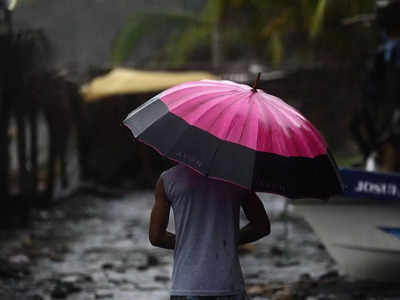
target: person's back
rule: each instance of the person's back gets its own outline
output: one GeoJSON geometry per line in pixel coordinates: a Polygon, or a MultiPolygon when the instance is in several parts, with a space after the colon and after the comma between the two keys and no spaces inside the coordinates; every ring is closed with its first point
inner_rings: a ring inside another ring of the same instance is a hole
{"type": "Polygon", "coordinates": [[[184,299],[188,297],[204,296],[213,297],[228,297],[219,299],[245,299],[244,283],[238,257],[238,244],[252,242],[270,233],[269,219],[261,202],[255,194],[228,183],[207,178],[186,167],[179,165],[164,172],[161,176],[156,188],[156,201],[152,211],[149,236],[151,243],[156,246],[169,249],[174,249],[174,264],[172,280],[171,299],[184,299]],[[166,231],[168,223],[170,206],[174,213],[176,235],[166,231]],[[240,205],[251,223],[241,229],[239,221],[240,205]]]}
{"type": "Polygon", "coordinates": [[[244,191],[228,183],[209,179],[196,173],[191,169],[178,165],[162,174],[166,195],[173,207],[176,235],[176,243],[174,255],[174,269],[172,279],[171,295],[230,295],[242,293],[244,289],[244,285],[237,252],[237,248],[239,240],[239,222],[240,202],[245,196],[244,191]]]}

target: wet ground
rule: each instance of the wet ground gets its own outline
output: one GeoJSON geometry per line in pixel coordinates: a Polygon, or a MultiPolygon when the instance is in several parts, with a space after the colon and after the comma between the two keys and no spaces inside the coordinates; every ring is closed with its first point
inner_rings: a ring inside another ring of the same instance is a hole
{"type": "MultiPolygon", "coordinates": [[[[129,193],[122,197],[112,198],[100,198],[88,195],[79,195],[57,205],[50,211],[37,211],[33,217],[33,223],[30,229],[8,230],[0,230],[0,300],[42,300],[57,299],[78,300],[101,299],[138,300],[169,299],[168,292],[172,267],[172,251],[153,248],[147,240],[148,222],[153,196],[152,192],[141,191],[129,193]]],[[[264,194],[262,198],[272,220],[272,234],[258,242],[240,249],[240,256],[248,292],[252,299],[305,299],[309,300],[336,299],[400,299],[400,287],[396,284],[351,281],[337,271],[336,266],[308,225],[300,218],[291,213],[284,214],[284,199],[264,194]]]]}

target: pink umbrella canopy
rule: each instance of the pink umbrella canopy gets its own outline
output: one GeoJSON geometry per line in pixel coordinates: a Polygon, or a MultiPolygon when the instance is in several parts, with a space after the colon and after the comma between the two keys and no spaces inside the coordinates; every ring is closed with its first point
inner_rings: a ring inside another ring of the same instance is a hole
{"type": "Polygon", "coordinates": [[[124,123],[132,132],[136,138],[154,148],[163,155],[189,166],[206,176],[230,182],[252,190],[276,193],[291,197],[325,197],[342,191],[342,185],[336,165],[322,136],[312,124],[294,108],[290,106],[280,99],[250,86],[229,81],[204,80],[184,83],[168,89],[151,99],[129,114],[124,123]]]}
{"type": "Polygon", "coordinates": [[[308,121],[295,109],[280,99],[259,90],[255,93],[250,86],[229,81],[219,81],[205,80],[203,81],[185,83],[167,90],[160,94],[160,98],[167,106],[170,112],[180,117],[191,125],[206,131],[222,140],[242,145],[257,151],[267,152],[285,156],[292,156],[313,157],[326,153],[327,145],[322,137],[312,124],[308,121]]]}

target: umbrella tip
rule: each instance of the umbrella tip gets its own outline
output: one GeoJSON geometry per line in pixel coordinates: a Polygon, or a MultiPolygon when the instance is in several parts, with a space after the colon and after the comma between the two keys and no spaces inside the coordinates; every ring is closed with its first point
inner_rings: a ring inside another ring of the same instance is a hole
{"type": "Polygon", "coordinates": [[[257,78],[256,79],[253,85],[252,92],[257,92],[257,85],[260,79],[261,73],[262,72],[258,72],[257,78]]]}

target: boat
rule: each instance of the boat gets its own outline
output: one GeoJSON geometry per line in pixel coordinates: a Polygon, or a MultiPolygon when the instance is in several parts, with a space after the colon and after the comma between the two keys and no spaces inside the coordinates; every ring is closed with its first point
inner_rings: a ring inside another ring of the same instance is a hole
{"type": "Polygon", "coordinates": [[[400,174],[394,173],[384,173],[348,168],[341,168],[340,172],[344,183],[344,195],[333,197],[326,201],[313,199],[302,199],[294,203],[294,211],[305,218],[319,237],[329,253],[339,266],[339,270],[355,279],[361,279],[383,281],[400,281],[400,174]]]}

